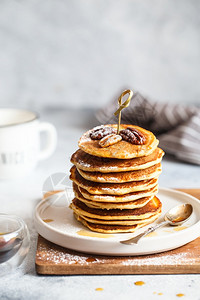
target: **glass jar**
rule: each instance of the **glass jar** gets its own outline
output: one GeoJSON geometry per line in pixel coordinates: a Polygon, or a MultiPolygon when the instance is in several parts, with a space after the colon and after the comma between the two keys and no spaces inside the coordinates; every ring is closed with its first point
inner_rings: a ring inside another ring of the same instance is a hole
{"type": "Polygon", "coordinates": [[[0,275],[6,274],[8,273],[20,265],[26,256],[29,250],[30,242],[30,238],[28,229],[26,223],[20,217],[13,215],[0,214],[0,275]]]}

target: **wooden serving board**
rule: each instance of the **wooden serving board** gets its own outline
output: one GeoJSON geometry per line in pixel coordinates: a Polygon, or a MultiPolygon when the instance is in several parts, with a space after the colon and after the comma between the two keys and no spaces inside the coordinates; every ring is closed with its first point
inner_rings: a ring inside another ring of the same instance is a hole
{"type": "MultiPolygon", "coordinates": [[[[200,273],[200,237],[193,241],[179,248],[169,251],[163,253],[141,256],[115,257],[111,256],[87,255],[88,254],[78,252],[58,246],[39,236],[36,255],[36,270],[38,274],[59,275],[78,275],[82,274],[86,275],[91,274],[175,274],[200,273]]],[[[200,189],[184,189],[180,190],[190,194],[200,199],[200,189]]]]}

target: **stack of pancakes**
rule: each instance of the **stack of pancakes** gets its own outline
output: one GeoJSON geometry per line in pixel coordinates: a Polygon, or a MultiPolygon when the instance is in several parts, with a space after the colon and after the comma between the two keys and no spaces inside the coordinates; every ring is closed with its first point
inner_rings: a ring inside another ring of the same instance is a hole
{"type": "MultiPolygon", "coordinates": [[[[155,221],[161,215],[161,203],[156,196],[158,189],[158,177],[161,172],[161,162],[164,152],[158,147],[158,141],[152,133],[144,129],[137,126],[123,124],[120,129],[132,128],[141,133],[145,138],[145,142],[140,145],[133,144],[128,141],[122,140],[117,143],[104,148],[99,145],[99,140],[95,140],[91,138],[91,133],[94,129],[87,132],[83,135],[79,141],[79,148],[71,157],[72,165],[70,178],[73,182],[73,188],[75,196],[70,206],[73,209],[75,217],[86,226],[93,231],[105,233],[133,232],[139,228],[155,221]]],[[[116,129],[117,125],[103,125],[99,128],[111,127],[116,129]]]]}

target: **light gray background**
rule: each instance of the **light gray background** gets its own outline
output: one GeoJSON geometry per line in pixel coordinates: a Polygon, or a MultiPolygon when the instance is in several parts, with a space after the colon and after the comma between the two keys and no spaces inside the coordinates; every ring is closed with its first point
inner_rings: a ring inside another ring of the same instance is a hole
{"type": "Polygon", "coordinates": [[[94,107],[100,106],[118,95],[125,88],[135,89],[152,98],[161,101],[200,103],[200,36],[199,31],[200,21],[199,17],[200,1],[196,0],[120,0],[75,0],[71,1],[57,0],[0,0],[0,106],[19,106],[34,109],[49,106],[94,107]]]}

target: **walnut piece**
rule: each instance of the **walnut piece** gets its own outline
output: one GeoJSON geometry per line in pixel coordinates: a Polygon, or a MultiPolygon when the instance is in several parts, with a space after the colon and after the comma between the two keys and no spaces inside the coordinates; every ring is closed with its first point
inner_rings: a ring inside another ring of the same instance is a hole
{"type": "Polygon", "coordinates": [[[99,141],[99,145],[104,148],[107,147],[111,146],[112,145],[117,143],[122,140],[122,137],[119,135],[115,134],[112,134],[108,135],[103,138],[99,141]]]}
{"type": "Polygon", "coordinates": [[[111,134],[116,134],[117,132],[117,130],[111,127],[107,126],[101,126],[94,129],[90,132],[90,138],[93,140],[100,140],[104,137],[111,134]]]}
{"type": "Polygon", "coordinates": [[[140,145],[144,144],[146,139],[145,140],[145,136],[142,133],[137,130],[130,127],[128,127],[125,129],[120,131],[119,134],[121,135],[122,139],[126,141],[136,145],[140,145]]]}

